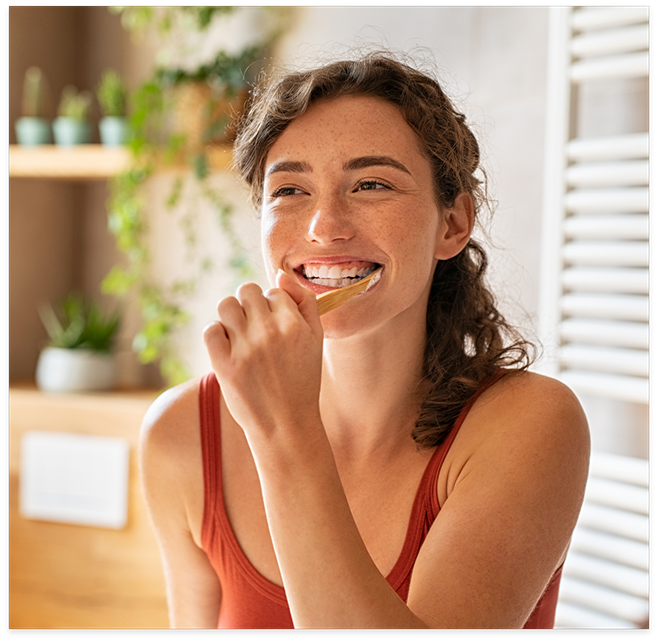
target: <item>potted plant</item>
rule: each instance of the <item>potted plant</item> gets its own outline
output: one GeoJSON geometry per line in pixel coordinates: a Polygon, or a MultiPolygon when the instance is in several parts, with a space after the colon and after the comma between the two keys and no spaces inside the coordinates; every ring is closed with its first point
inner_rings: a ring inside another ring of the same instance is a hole
{"type": "Polygon", "coordinates": [[[101,109],[102,117],[99,123],[99,132],[102,145],[117,146],[122,145],[126,142],[127,134],[126,104],[127,94],[127,87],[117,72],[113,70],[105,71],[97,88],[96,94],[101,109]]]}
{"type": "Polygon", "coordinates": [[[89,142],[90,136],[90,126],[88,120],[88,116],[92,98],[91,93],[84,91],[80,92],[72,85],[68,85],[63,89],[58,109],[58,116],[53,123],[53,131],[56,144],[60,146],[71,146],[89,142]]]}
{"type": "Polygon", "coordinates": [[[58,313],[50,306],[43,307],[40,311],[41,318],[49,337],[49,343],[40,353],[36,373],[36,382],[39,389],[52,393],[81,392],[111,389],[116,384],[116,359],[113,350],[114,341],[120,325],[120,315],[116,312],[105,314],[99,305],[82,296],[71,294],[59,306],[58,313]]]}
{"type": "Polygon", "coordinates": [[[51,143],[50,125],[45,116],[45,80],[42,72],[39,67],[34,66],[27,69],[25,75],[23,88],[22,115],[15,123],[15,130],[18,144],[24,146],[33,146],[51,143]]]}

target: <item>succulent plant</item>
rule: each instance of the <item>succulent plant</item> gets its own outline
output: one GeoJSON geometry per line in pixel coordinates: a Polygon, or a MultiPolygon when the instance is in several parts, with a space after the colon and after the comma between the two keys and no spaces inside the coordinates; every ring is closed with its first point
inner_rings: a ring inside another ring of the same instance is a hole
{"type": "Polygon", "coordinates": [[[103,115],[107,117],[125,117],[126,113],[126,107],[127,87],[117,72],[112,70],[105,71],[97,88],[96,95],[103,115]]]}
{"type": "Polygon", "coordinates": [[[45,80],[42,72],[39,67],[33,66],[26,70],[24,81],[23,92],[22,112],[24,117],[41,118],[44,116],[45,108],[45,80]]]}
{"type": "Polygon", "coordinates": [[[68,85],[63,89],[58,109],[58,116],[78,120],[86,120],[91,106],[92,96],[89,92],[85,91],[80,92],[72,85],[68,85]]]}
{"type": "Polygon", "coordinates": [[[120,325],[120,315],[116,312],[109,314],[105,314],[99,305],[80,295],[72,294],[59,304],[56,310],[49,306],[44,306],[39,310],[42,321],[49,336],[49,345],[53,347],[71,349],[88,349],[101,352],[106,352],[110,351],[120,325]]]}

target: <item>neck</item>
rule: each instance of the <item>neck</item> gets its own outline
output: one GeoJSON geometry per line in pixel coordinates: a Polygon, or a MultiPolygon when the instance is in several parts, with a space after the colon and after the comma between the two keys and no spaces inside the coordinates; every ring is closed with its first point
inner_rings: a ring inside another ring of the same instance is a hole
{"type": "Polygon", "coordinates": [[[415,447],[410,436],[418,411],[425,344],[425,318],[414,328],[405,323],[403,331],[399,323],[392,323],[386,328],[378,328],[368,333],[346,338],[325,340],[323,373],[321,395],[321,408],[324,424],[335,454],[351,458],[366,456],[378,451],[380,454],[400,448],[400,443],[415,447]]]}

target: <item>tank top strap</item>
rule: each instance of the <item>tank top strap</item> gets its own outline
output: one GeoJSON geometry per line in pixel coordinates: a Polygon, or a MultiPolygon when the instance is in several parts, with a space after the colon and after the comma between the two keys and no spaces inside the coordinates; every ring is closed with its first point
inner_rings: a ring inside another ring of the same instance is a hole
{"type": "Polygon", "coordinates": [[[221,443],[219,405],[220,392],[219,385],[214,372],[210,372],[201,378],[199,386],[199,415],[204,488],[204,505],[201,536],[202,545],[213,538],[216,521],[212,516],[219,501],[223,501],[223,495],[221,465],[221,443]]]}
{"type": "Polygon", "coordinates": [[[438,476],[447,454],[460,428],[474,403],[481,394],[504,375],[505,370],[498,370],[491,378],[487,380],[469,400],[462,410],[445,439],[436,448],[427,464],[417,490],[412,506],[407,532],[401,553],[395,566],[387,578],[389,582],[402,598],[406,601],[413,567],[421,547],[430,529],[440,510],[437,493],[438,476]]]}
{"type": "Polygon", "coordinates": [[[499,380],[507,372],[502,369],[498,369],[493,376],[486,380],[464,406],[450,431],[442,443],[438,446],[431,459],[421,482],[419,493],[422,493],[422,499],[419,503],[418,508],[426,510],[433,522],[440,510],[437,493],[438,477],[443,463],[463,423],[474,404],[483,392],[499,380]]]}

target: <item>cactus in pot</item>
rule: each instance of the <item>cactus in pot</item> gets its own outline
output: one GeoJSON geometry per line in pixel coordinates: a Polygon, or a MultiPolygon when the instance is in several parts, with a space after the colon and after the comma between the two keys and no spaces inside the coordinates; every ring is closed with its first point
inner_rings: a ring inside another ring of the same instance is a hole
{"type": "Polygon", "coordinates": [[[51,143],[50,126],[45,117],[45,81],[43,73],[39,67],[33,66],[26,70],[23,87],[22,106],[22,117],[15,122],[15,130],[18,143],[23,146],[33,146],[51,143]]]}
{"type": "Polygon", "coordinates": [[[127,121],[126,117],[127,107],[127,87],[117,72],[111,69],[105,71],[97,88],[96,95],[101,109],[102,117],[99,123],[99,131],[102,144],[109,146],[117,146],[125,143],[127,138],[127,121]]]}
{"type": "Polygon", "coordinates": [[[58,116],[52,125],[56,144],[62,146],[70,146],[89,142],[90,136],[90,129],[88,118],[92,97],[90,93],[85,91],[80,92],[72,85],[68,85],[63,89],[58,109],[58,116]]]}

